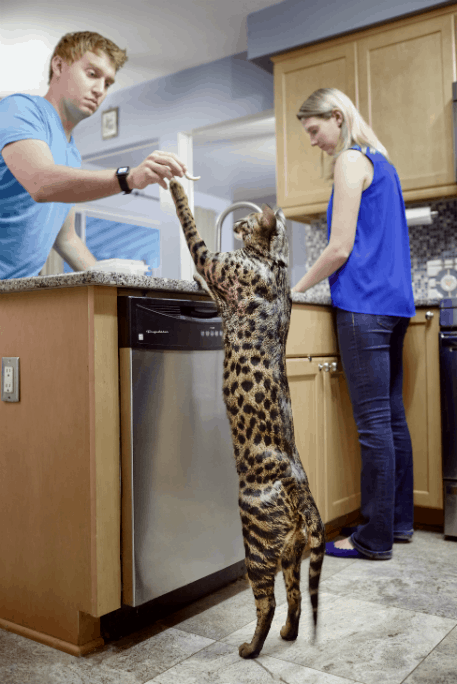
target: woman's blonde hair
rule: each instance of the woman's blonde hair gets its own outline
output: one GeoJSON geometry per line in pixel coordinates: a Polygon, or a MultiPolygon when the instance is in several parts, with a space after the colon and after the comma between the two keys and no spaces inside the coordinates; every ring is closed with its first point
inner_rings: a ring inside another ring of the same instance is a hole
{"type": "Polygon", "coordinates": [[[333,169],[336,159],[341,153],[354,145],[359,145],[364,153],[369,149],[372,152],[379,152],[389,160],[387,150],[381,143],[370,126],[365,121],[349,97],[336,88],[321,88],[312,93],[302,105],[296,115],[299,120],[316,117],[328,120],[335,111],[339,111],[343,119],[339,141],[335,151],[330,179],[333,175],[333,169]]]}
{"type": "Polygon", "coordinates": [[[114,66],[116,71],[124,65],[127,60],[126,50],[122,50],[113,42],[97,33],[88,31],[69,33],[63,36],[55,48],[51,60],[48,84],[50,84],[53,72],[52,67],[52,60],[55,56],[59,56],[69,65],[82,58],[87,51],[96,52],[102,51],[106,53],[111,60],[114,66]]]}

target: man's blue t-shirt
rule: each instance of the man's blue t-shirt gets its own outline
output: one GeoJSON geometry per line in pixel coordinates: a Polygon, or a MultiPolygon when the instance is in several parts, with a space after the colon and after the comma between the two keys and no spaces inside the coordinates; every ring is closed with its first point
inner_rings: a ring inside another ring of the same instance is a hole
{"type": "MultiPolygon", "coordinates": [[[[43,267],[56,238],[72,206],[71,204],[51,202],[37,203],[13,175],[9,170],[0,153],[0,279],[37,276],[43,267]]],[[[59,116],[52,104],[42,97],[22,94],[16,94],[7,97],[0,101],[0,151],[9,143],[26,139],[34,139],[46,142],[51,151],[55,164],[76,168],[81,167],[81,157],[75,145],[73,137],[68,141],[59,116]]]]}

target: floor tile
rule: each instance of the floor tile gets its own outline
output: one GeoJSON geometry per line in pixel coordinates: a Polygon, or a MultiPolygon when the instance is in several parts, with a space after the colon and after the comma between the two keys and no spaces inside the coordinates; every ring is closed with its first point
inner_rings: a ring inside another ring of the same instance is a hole
{"type": "Polygon", "coordinates": [[[205,684],[271,684],[275,682],[284,682],[288,684],[354,684],[354,679],[349,680],[341,677],[323,673],[303,666],[278,660],[267,656],[261,656],[253,660],[241,660],[237,648],[218,642],[201,651],[190,658],[153,679],[149,684],[205,684]]]}
{"type": "Polygon", "coordinates": [[[0,681],[4,684],[139,684],[140,680],[132,673],[118,671],[103,667],[93,668],[80,659],[74,659],[78,661],[72,665],[50,664],[30,667],[22,664],[4,666],[0,665],[0,681]]]}
{"type": "Polygon", "coordinates": [[[193,605],[161,621],[164,626],[173,626],[183,631],[201,635],[214,640],[218,640],[252,621],[256,613],[254,598],[250,587],[241,593],[209,606],[205,610],[202,605],[193,605]]]}
{"type": "Polygon", "coordinates": [[[383,561],[356,560],[350,567],[337,573],[322,582],[322,589],[334,593],[355,598],[457,620],[457,546],[446,547],[447,542],[432,537],[428,539],[421,534],[410,544],[394,544],[394,555],[391,560],[383,561]]]}
{"type": "Polygon", "coordinates": [[[212,640],[174,628],[169,628],[129,647],[126,640],[126,647],[120,652],[105,658],[102,662],[102,667],[122,672],[132,673],[141,684],[189,657],[212,643],[212,640]]]}
{"type": "MultiPolygon", "coordinates": [[[[299,636],[296,642],[286,642],[281,639],[279,632],[285,621],[287,605],[280,606],[276,611],[271,630],[263,649],[262,654],[368,684],[399,684],[455,626],[455,621],[358,600],[347,596],[338,596],[320,592],[318,639],[314,645],[311,641],[311,622],[302,619],[299,636]]],[[[255,625],[255,621],[244,628],[224,638],[223,642],[234,646],[251,640],[255,625]]]]}
{"type": "Polygon", "coordinates": [[[405,681],[404,684],[456,684],[457,680],[457,627],[455,627],[436,647],[424,660],[405,681]]]}
{"type": "Polygon", "coordinates": [[[11,665],[20,664],[31,667],[36,666],[57,664],[62,665],[71,664],[75,657],[45,645],[31,640],[27,638],[2,629],[0,629],[0,666],[5,667],[11,665]]]}

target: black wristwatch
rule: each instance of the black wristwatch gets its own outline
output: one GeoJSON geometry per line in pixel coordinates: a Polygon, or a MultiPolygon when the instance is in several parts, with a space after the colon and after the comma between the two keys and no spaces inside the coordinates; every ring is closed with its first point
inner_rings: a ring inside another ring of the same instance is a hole
{"type": "Polygon", "coordinates": [[[130,169],[127,165],[126,167],[119,167],[116,172],[116,176],[118,180],[121,189],[125,194],[129,194],[133,191],[128,186],[126,178],[130,169]]]}

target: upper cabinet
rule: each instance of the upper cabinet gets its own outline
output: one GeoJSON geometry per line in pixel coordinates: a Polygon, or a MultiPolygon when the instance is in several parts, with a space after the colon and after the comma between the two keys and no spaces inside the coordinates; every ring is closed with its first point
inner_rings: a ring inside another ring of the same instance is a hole
{"type": "Polygon", "coordinates": [[[349,96],[385,146],[400,176],[405,201],[420,201],[455,195],[457,191],[455,175],[453,145],[452,84],[456,79],[455,7],[448,8],[403,20],[273,58],[275,65],[275,104],[277,147],[277,201],[287,217],[304,221],[309,217],[324,212],[331,192],[331,182],[325,180],[325,172],[328,168],[327,156],[317,148],[311,148],[309,137],[296,117],[300,105],[315,90],[321,87],[337,87],[349,96]]]}

